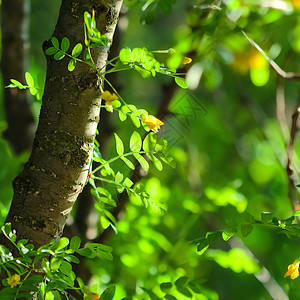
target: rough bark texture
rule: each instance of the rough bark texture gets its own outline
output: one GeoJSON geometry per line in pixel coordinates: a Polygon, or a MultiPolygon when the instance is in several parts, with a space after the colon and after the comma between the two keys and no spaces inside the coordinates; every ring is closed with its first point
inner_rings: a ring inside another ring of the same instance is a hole
{"type": "MultiPolygon", "coordinates": [[[[101,101],[96,74],[90,68],[83,64],[78,65],[73,73],[67,70],[68,58],[56,62],[52,57],[47,57],[47,70],[45,90],[39,123],[30,158],[21,174],[14,181],[14,196],[7,220],[17,232],[18,238],[27,238],[36,246],[40,246],[61,235],[67,217],[78,195],[82,190],[86,182],[99,115],[101,101]]],[[[70,39],[71,49],[75,44],[84,40],[83,27],[83,12],[95,10],[98,29],[111,40],[117,21],[122,0],[63,0],[61,7],[58,21],[53,35],[60,41],[66,36],[70,39]]],[[[103,66],[106,61],[109,47],[102,47],[99,51],[95,51],[93,58],[98,66],[103,66]]],[[[50,46],[49,40],[43,44],[45,49],[50,46]]]]}
{"type": "MultiPolygon", "coordinates": [[[[1,58],[1,68],[4,86],[9,85],[11,78],[24,82],[24,75],[26,68],[25,64],[28,60],[27,58],[29,45],[27,36],[28,36],[29,0],[3,0],[1,6],[2,51],[1,58]]],[[[18,153],[31,150],[35,129],[35,125],[28,98],[28,91],[16,89],[4,89],[4,103],[8,127],[4,135],[6,139],[10,142],[15,152],[18,153]]]]}

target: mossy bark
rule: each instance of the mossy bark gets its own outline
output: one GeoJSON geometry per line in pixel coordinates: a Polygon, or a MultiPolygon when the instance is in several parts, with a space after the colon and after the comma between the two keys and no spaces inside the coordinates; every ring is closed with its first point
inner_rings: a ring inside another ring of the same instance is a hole
{"type": "MultiPolygon", "coordinates": [[[[64,227],[67,217],[86,182],[100,110],[101,101],[97,77],[94,71],[84,64],[79,64],[73,72],[68,71],[67,66],[69,59],[65,58],[61,61],[55,61],[53,57],[47,56],[47,70],[45,90],[38,127],[33,145],[32,153],[22,172],[13,182],[14,190],[14,195],[11,207],[6,221],[12,223],[12,228],[16,230],[18,238],[27,238],[36,246],[41,246],[60,236],[64,227]]],[[[107,36],[111,42],[123,0],[63,0],[60,10],[59,18],[53,35],[60,41],[66,36],[70,41],[71,49],[79,42],[84,43],[83,16],[84,12],[95,10],[97,26],[101,33],[107,36]]],[[[93,52],[93,59],[99,67],[104,65],[106,61],[110,44],[106,47],[102,47],[93,52]]],[[[46,41],[43,46],[44,50],[50,46],[50,42],[46,41]]]]}

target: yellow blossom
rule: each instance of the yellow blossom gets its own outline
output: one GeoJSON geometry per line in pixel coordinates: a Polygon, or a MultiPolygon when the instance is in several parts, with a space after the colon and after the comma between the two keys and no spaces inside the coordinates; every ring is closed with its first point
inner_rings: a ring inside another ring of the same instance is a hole
{"type": "Polygon", "coordinates": [[[105,104],[109,107],[110,112],[113,112],[113,107],[112,102],[118,99],[118,96],[114,93],[111,94],[110,92],[106,90],[106,91],[103,92],[101,96],[102,99],[105,100],[105,104]]]}
{"type": "Polygon", "coordinates": [[[292,280],[293,279],[296,279],[299,275],[299,266],[300,260],[298,259],[297,259],[293,262],[294,263],[288,266],[288,270],[285,274],[284,277],[290,276],[292,280]]]}
{"type": "Polygon", "coordinates": [[[12,288],[18,285],[19,283],[20,285],[20,279],[21,279],[19,275],[17,274],[14,275],[9,278],[7,278],[7,281],[8,283],[11,287],[12,288]]]}
{"type": "Polygon", "coordinates": [[[142,120],[152,131],[157,132],[159,131],[159,127],[165,124],[163,122],[157,118],[151,115],[148,116],[142,116],[142,120]]]}
{"type": "Polygon", "coordinates": [[[291,2],[294,8],[300,8],[300,0],[291,0],[291,2]]]}
{"type": "Polygon", "coordinates": [[[86,292],[86,293],[88,297],[92,299],[92,300],[96,300],[100,298],[102,296],[98,293],[95,293],[89,290],[86,292]]]}
{"type": "Polygon", "coordinates": [[[190,64],[192,61],[192,59],[188,57],[183,57],[182,62],[182,64],[187,65],[185,64],[190,64]]]}

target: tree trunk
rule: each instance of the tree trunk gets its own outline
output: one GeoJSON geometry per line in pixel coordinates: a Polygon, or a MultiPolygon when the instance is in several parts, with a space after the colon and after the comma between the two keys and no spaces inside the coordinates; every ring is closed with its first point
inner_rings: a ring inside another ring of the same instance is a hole
{"type": "MultiPolygon", "coordinates": [[[[101,101],[97,77],[94,71],[85,64],[78,64],[74,72],[69,72],[67,66],[69,59],[65,58],[61,61],[55,61],[52,56],[47,58],[47,69],[45,89],[38,128],[33,145],[32,153],[22,172],[13,182],[14,190],[14,195],[11,207],[6,221],[12,223],[12,228],[15,229],[19,238],[27,238],[37,247],[47,243],[61,235],[66,220],[78,195],[86,184],[89,165],[91,160],[96,129],[99,119],[99,114],[101,101]]],[[[61,41],[63,37],[69,37],[71,49],[79,42],[84,44],[83,15],[85,11],[91,12],[95,10],[97,26],[101,33],[107,36],[111,42],[121,6],[123,0],[63,0],[60,10],[59,18],[53,35],[61,41]]],[[[93,57],[97,66],[102,66],[106,63],[109,47],[102,47],[93,53],[93,57]]],[[[50,46],[49,40],[43,44],[44,50],[50,46]]]]}
{"type": "MultiPolygon", "coordinates": [[[[29,42],[28,41],[29,5],[29,0],[3,0],[1,6],[2,49],[1,60],[1,68],[4,86],[9,85],[12,78],[24,83],[24,74],[27,67],[29,42]]],[[[4,135],[6,139],[10,142],[15,152],[18,153],[31,150],[35,128],[35,124],[30,105],[27,90],[11,89],[4,89],[4,100],[6,116],[8,127],[4,135]]]]}

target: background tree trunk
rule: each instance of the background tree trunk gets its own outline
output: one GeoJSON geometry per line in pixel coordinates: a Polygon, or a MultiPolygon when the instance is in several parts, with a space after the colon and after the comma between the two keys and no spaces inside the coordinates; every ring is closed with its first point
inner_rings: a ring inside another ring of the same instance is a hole
{"type": "MultiPolygon", "coordinates": [[[[30,5],[29,0],[3,0],[1,6],[1,21],[2,39],[1,68],[3,79],[3,85],[8,86],[12,78],[24,83],[24,73],[27,68],[26,63],[28,60],[28,52],[29,48],[28,33],[29,15],[30,5]]],[[[10,142],[14,150],[17,154],[22,152],[31,150],[33,140],[34,136],[35,126],[34,120],[31,109],[27,90],[11,89],[4,89],[4,103],[8,127],[4,135],[6,139],[10,142]]]]}
{"type": "MultiPolygon", "coordinates": [[[[67,70],[68,58],[58,62],[51,57],[47,57],[47,71],[45,89],[38,127],[31,156],[20,175],[14,181],[14,195],[11,207],[6,221],[12,223],[12,228],[16,230],[19,238],[27,238],[37,247],[47,243],[61,235],[67,217],[78,195],[86,184],[88,171],[92,153],[95,133],[99,119],[99,114],[101,101],[97,77],[94,71],[84,64],[78,65],[72,73],[67,70]]],[[[84,43],[83,24],[83,15],[85,11],[95,11],[97,26],[101,33],[107,36],[111,42],[121,6],[123,0],[62,0],[59,17],[53,36],[57,37],[60,42],[64,36],[69,37],[71,49],[79,42],[84,43]]],[[[98,67],[105,64],[110,46],[94,51],[94,61],[98,67]]],[[[45,50],[51,44],[47,40],[43,45],[45,50]]]]}

